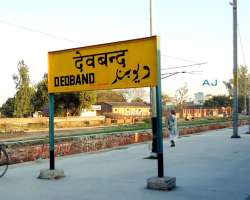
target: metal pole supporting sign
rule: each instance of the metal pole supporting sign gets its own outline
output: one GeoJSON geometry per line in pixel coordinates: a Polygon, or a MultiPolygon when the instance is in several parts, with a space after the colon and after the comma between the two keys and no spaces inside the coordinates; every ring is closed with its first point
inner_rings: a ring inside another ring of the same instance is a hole
{"type": "Polygon", "coordinates": [[[156,132],[157,146],[157,150],[158,170],[158,176],[156,177],[152,177],[147,179],[147,188],[149,189],[162,190],[170,190],[176,187],[176,178],[174,177],[164,177],[164,166],[163,147],[163,143],[162,122],[162,111],[161,90],[161,71],[160,50],[160,40],[158,36],[157,39],[157,77],[156,96],[155,94],[156,102],[156,108],[157,114],[156,123],[157,129],[156,127],[157,133],[156,132]]]}
{"type": "Polygon", "coordinates": [[[49,94],[49,143],[50,159],[50,170],[54,170],[55,168],[55,162],[54,145],[54,94],[49,94]]]}
{"type": "Polygon", "coordinates": [[[38,178],[43,179],[58,179],[64,177],[64,170],[60,169],[55,169],[55,151],[54,145],[55,147],[54,128],[54,95],[53,93],[49,93],[49,149],[50,161],[50,165],[49,169],[42,169],[38,178]]]}
{"type": "Polygon", "coordinates": [[[158,177],[164,177],[164,171],[163,146],[163,142],[162,123],[162,110],[161,91],[161,67],[160,62],[161,64],[160,57],[160,42],[158,37],[157,40],[157,66],[158,70],[157,77],[156,96],[156,100],[157,120],[156,126],[157,124],[157,149],[158,167],[158,177]]]}

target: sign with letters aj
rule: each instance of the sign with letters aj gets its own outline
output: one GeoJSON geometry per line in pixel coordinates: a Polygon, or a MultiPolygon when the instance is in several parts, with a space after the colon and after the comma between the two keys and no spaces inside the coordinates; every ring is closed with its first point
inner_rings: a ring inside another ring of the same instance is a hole
{"type": "Polygon", "coordinates": [[[148,87],[156,86],[157,78],[157,36],[125,41],[77,48],[50,52],[48,54],[48,89],[49,93],[66,92],[89,90],[114,89],[119,88],[148,87]]]}

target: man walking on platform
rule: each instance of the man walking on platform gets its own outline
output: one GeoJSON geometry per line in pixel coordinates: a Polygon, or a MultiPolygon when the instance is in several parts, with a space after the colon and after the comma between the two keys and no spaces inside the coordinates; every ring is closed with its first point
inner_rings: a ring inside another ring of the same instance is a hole
{"type": "Polygon", "coordinates": [[[171,110],[171,113],[167,119],[167,122],[166,122],[169,132],[169,136],[171,145],[169,146],[173,147],[175,146],[175,142],[178,137],[177,122],[176,114],[175,110],[171,110]]]}

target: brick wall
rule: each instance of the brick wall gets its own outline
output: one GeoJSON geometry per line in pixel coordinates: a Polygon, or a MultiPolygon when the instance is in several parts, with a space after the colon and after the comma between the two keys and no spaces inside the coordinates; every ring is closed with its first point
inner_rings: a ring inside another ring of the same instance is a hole
{"type": "MultiPolygon", "coordinates": [[[[148,141],[152,141],[152,136],[151,131],[139,131],[141,132],[121,133],[110,134],[100,135],[86,135],[70,137],[60,138],[55,140],[55,156],[61,156],[80,153],[85,152],[94,152],[117,147],[131,144],[144,142],[148,141]]],[[[49,157],[49,147],[48,140],[47,139],[43,140],[38,140],[17,142],[13,142],[7,143],[8,148],[7,150],[11,160],[11,164],[29,161],[33,161],[39,158],[45,159],[49,157]]],[[[229,127],[232,123],[225,123],[221,124],[212,124],[204,126],[199,126],[191,128],[185,128],[180,131],[180,135],[185,135],[210,130],[229,127]]],[[[167,130],[164,130],[164,137],[168,137],[168,133],[167,130]]]]}

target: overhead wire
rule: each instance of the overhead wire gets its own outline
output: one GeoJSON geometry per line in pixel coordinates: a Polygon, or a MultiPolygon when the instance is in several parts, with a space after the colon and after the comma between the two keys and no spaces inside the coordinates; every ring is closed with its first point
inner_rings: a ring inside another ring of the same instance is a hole
{"type": "Polygon", "coordinates": [[[200,75],[196,73],[200,73],[203,71],[178,71],[180,72],[175,72],[163,74],[161,74],[161,79],[163,79],[176,75],[176,74],[185,73],[196,75],[200,75]]]}
{"type": "Polygon", "coordinates": [[[238,31],[239,39],[241,50],[242,58],[245,66],[247,66],[246,63],[245,55],[243,46],[242,39],[240,31],[239,24],[238,25],[238,30],[237,28],[238,31]]]}
{"type": "MultiPolygon", "coordinates": [[[[22,29],[26,31],[32,32],[44,35],[48,37],[50,37],[62,40],[69,42],[84,45],[81,42],[74,40],[61,36],[59,36],[55,34],[49,33],[31,28],[29,27],[17,24],[3,20],[0,19],[0,23],[17,28],[22,29]]],[[[193,63],[193,64],[181,66],[165,68],[161,69],[164,70],[175,69],[188,67],[206,64],[206,62],[198,63],[195,61],[186,59],[173,56],[169,56],[162,54],[161,55],[161,56],[170,58],[178,60],[183,60],[181,61],[189,62],[193,63]]],[[[189,71],[191,72],[183,71],[180,72],[164,73],[161,75],[164,76],[162,79],[172,76],[176,74],[183,73],[187,73],[200,72],[202,71],[189,71]]]]}
{"type": "Polygon", "coordinates": [[[204,62],[200,63],[196,63],[188,65],[179,66],[175,67],[171,67],[160,69],[163,70],[167,70],[171,69],[184,68],[194,66],[199,66],[205,64],[207,64],[207,62],[204,62]]]}
{"type": "Polygon", "coordinates": [[[31,32],[33,32],[48,36],[54,38],[62,40],[73,43],[82,44],[84,44],[78,41],[77,41],[64,37],[49,33],[38,30],[25,26],[20,25],[13,23],[3,20],[0,19],[0,23],[14,27],[25,30],[31,32]]]}
{"type": "MultiPolygon", "coordinates": [[[[199,75],[197,73],[201,74],[200,73],[204,71],[199,70],[201,71],[182,71],[170,72],[162,73],[161,75],[161,79],[164,79],[175,75],[181,73],[186,73],[195,75],[199,75]]],[[[165,70],[183,68],[195,66],[199,65],[198,66],[205,64],[207,64],[207,62],[202,62],[204,63],[197,63],[189,65],[180,66],[176,67],[172,67],[163,69],[161,70],[165,70]]]]}
{"type": "MultiPolygon", "coordinates": [[[[25,26],[17,24],[3,20],[0,19],[0,23],[10,26],[25,30],[26,31],[32,32],[44,35],[48,37],[50,37],[62,40],[69,42],[83,45],[83,43],[78,41],[74,40],[61,36],[59,36],[55,34],[49,33],[42,31],[38,30],[25,26]]],[[[188,62],[195,63],[192,65],[198,65],[198,62],[191,60],[186,59],[173,56],[169,56],[162,54],[161,55],[161,56],[173,59],[180,60],[188,62]]],[[[171,67],[167,69],[173,69],[183,67],[181,66],[179,67],[171,67]]],[[[166,70],[164,69],[163,69],[161,70],[166,70]]],[[[201,64],[203,64],[202,62],[201,64]]]]}
{"type": "Polygon", "coordinates": [[[162,57],[171,58],[172,59],[179,60],[187,62],[195,63],[199,63],[196,61],[190,60],[178,57],[165,55],[166,54],[161,54],[162,57]]]}

